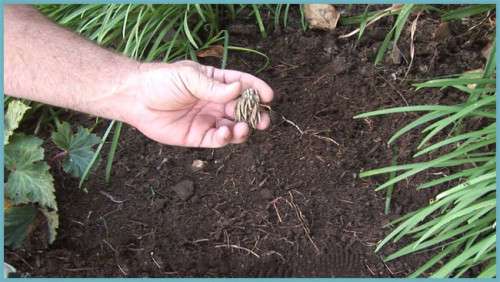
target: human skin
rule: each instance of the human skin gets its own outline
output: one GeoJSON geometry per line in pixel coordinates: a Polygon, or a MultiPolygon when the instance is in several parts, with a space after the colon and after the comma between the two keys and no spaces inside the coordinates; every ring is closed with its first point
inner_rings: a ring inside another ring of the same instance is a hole
{"type": "MultiPolygon", "coordinates": [[[[31,6],[17,5],[4,5],[4,93],[15,97],[22,98],[124,122],[136,128],[149,138],[161,143],[180,146],[214,148],[245,142],[251,132],[247,122],[234,122],[234,111],[236,100],[244,89],[251,88],[258,89],[263,103],[270,103],[273,97],[273,91],[265,82],[249,74],[233,70],[223,70],[189,61],[182,61],[170,64],[162,63],[145,63],[134,61],[114,52],[107,50],[52,22],[31,6]]],[[[256,129],[263,130],[269,126],[270,120],[268,113],[264,113],[256,129]]]]}

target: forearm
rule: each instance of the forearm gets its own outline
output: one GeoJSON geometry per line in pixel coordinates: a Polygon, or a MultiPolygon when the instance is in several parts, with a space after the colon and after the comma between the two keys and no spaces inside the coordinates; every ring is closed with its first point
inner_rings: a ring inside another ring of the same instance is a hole
{"type": "Polygon", "coordinates": [[[4,14],[4,73],[5,94],[13,96],[23,98],[87,113],[107,118],[126,121],[126,108],[133,105],[133,97],[125,94],[125,89],[128,82],[139,69],[139,63],[107,50],[52,22],[32,7],[19,5],[4,5],[4,14]]]}

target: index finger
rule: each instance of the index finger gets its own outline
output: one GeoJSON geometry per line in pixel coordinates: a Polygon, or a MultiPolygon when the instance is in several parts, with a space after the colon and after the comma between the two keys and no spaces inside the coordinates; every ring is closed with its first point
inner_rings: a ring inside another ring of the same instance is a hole
{"type": "Polygon", "coordinates": [[[259,91],[260,97],[263,102],[267,103],[271,102],[274,96],[273,90],[267,83],[260,79],[252,75],[247,73],[234,70],[225,70],[214,68],[212,75],[213,78],[224,83],[230,83],[238,81],[242,84],[242,90],[253,88],[259,91]]]}

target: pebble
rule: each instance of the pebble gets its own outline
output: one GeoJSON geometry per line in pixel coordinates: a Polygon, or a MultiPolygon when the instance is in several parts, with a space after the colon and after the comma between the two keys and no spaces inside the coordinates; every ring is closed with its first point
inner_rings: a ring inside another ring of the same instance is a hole
{"type": "Polygon", "coordinates": [[[207,164],[207,162],[206,161],[198,160],[198,159],[193,161],[191,167],[194,172],[199,171],[204,169],[207,164]]]}
{"type": "Polygon", "coordinates": [[[274,198],[273,192],[271,190],[267,189],[263,188],[265,189],[260,190],[260,194],[263,199],[268,200],[273,200],[274,198]]]}
{"type": "Polygon", "coordinates": [[[177,195],[181,200],[186,201],[191,197],[193,196],[194,192],[194,185],[193,181],[189,180],[183,180],[175,185],[171,188],[177,195]]]}

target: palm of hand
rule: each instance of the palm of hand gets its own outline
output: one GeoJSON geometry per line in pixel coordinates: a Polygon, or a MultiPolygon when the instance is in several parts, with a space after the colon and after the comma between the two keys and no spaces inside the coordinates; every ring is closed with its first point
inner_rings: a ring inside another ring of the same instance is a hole
{"type": "MultiPolygon", "coordinates": [[[[143,83],[144,88],[137,100],[139,100],[139,111],[138,118],[134,125],[148,137],[162,143],[173,145],[195,147],[221,147],[230,143],[242,143],[247,139],[250,130],[246,122],[234,122],[234,114],[235,100],[239,95],[243,87],[259,87],[264,90],[264,101],[270,101],[272,97],[272,90],[262,81],[252,76],[243,73],[232,71],[224,71],[200,65],[190,61],[186,61],[170,65],[166,67],[157,68],[144,72],[143,83]]],[[[263,115],[261,123],[258,125],[258,129],[266,129],[270,122],[268,115],[263,115]]]]}

